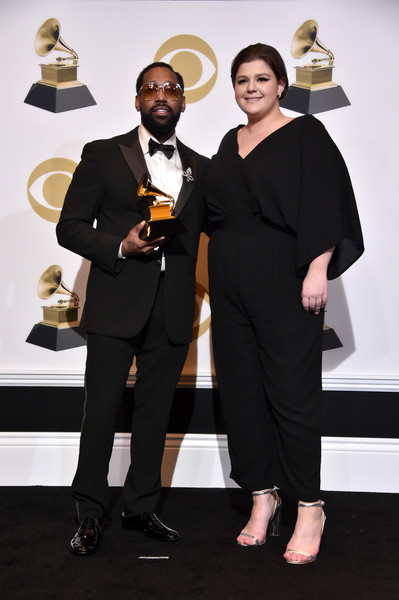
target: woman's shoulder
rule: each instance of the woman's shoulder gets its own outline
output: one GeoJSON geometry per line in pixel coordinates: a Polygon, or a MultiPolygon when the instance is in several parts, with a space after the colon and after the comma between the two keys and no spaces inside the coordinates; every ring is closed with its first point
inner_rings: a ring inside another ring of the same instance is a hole
{"type": "Polygon", "coordinates": [[[318,119],[311,114],[305,114],[297,117],[293,120],[297,125],[303,129],[318,131],[326,130],[324,124],[318,119]]]}
{"type": "Polygon", "coordinates": [[[331,142],[331,137],[322,121],[310,114],[306,114],[295,118],[293,122],[296,124],[296,129],[294,128],[299,136],[305,141],[309,141],[309,143],[325,143],[327,144],[331,142]]]}
{"type": "Polygon", "coordinates": [[[327,130],[322,122],[318,119],[312,115],[302,115],[296,118],[295,120],[302,129],[304,131],[322,134],[325,134],[327,130]]]}
{"type": "Polygon", "coordinates": [[[238,130],[245,126],[241,124],[234,127],[228,131],[227,132],[223,137],[221,143],[222,143],[226,140],[228,141],[233,140],[237,141],[237,132],[238,134],[238,130]]]}
{"type": "Polygon", "coordinates": [[[233,149],[237,147],[237,133],[239,129],[243,127],[243,125],[238,125],[228,131],[222,138],[217,152],[218,154],[228,149],[233,149]]]}

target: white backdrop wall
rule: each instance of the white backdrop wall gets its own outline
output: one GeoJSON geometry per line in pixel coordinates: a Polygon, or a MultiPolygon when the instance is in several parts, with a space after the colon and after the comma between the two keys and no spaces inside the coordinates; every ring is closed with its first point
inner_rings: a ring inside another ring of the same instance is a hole
{"type": "MultiPolygon", "coordinates": [[[[276,46],[286,62],[290,82],[295,81],[295,66],[310,61],[294,59],[290,53],[291,40],[298,27],[307,19],[318,20],[320,40],[335,53],[334,80],[342,86],[352,105],[318,115],[343,153],[352,177],[365,237],[366,253],[342,278],[331,283],[326,322],[336,331],[345,347],[324,353],[324,388],[399,390],[399,285],[397,273],[399,212],[397,179],[398,127],[396,62],[398,46],[399,5],[396,0],[274,1],[158,2],[99,0],[3,0],[0,6],[0,28],[3,52],[1,105],[1,193],[0,206],[1,288],[0,376],[2,385],[48,384],[55,385],[82,385],[85,347],[55,352],[24,342],[34,324],[40,321],[43,302],[35,292],[39,276],[52,264],[62,265],[64,282],[79,294],[82,305],[88,264],[56,244],[55,225],[35,213],[27,199],[28,178],[38,165],[55,157],[78,162],[83,144],[94,139],[108,137],[130,130],[140,121],[134,108],[135,78],[142,67],[153,61],[158,49],[169,39],[182,34],[200,37],[216,54],[218,72],[215,85],[201,101],[190,103],[178,126],[179,138],[209,157],[215,152],[224,133],[244,119],[234,101],[229,75],[231,59],[243,46],[260,41],[276,46]],[[61,22],[61,36],[79,55],[78,79],[87,85],[97,105],[57,114],[23,103],[31,85],[40,78],[39,63],[54,60],[54,54],[39,59],[32,45],[39,25],[52,16],[61,22]]],[[[198,385],[212,385],[212,369],[209,328],[192,346],[183,374],[197,380],[198,385]]],[[[202,240],[198,280],[206,288],[206,239],[202,240]]],[[[214,67],[206,57],[200,57],[204,70],[199,86],[213,75],[214,67]]],[[[45,205],[39,179],[30,193],[45,205]]],[[[199,321],[204,322],[209,315],[209,306],[204,301],[199,321]]]]}

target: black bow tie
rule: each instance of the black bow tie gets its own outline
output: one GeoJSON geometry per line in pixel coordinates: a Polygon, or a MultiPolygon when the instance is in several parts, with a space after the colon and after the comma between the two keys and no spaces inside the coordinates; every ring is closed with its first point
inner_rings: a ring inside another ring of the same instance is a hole
{"type": "Polygon", "coordinates": [[[173,155],[175,148],[173,145],[163,144],[161,144],[150,138],[149,143],[149,152],[150,156],[159,151],[163,152],[168,159],[170,159],[173,155]]]}

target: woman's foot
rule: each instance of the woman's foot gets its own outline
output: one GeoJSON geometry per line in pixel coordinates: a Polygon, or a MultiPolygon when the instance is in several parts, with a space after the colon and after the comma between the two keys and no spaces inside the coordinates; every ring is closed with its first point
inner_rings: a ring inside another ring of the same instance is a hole
{"type": "Polygon", "coordinates": [[[326,518],[323,510],[324,502],[320,501],[313,503],[298,502],[298,516],[294,532],[287,546],[284,558],[289,564],[307,564],[315,561],[319,550],[322,535],[326,518]]]}
{"type": "Polygon", "coordinates": [[[269,523],[281,505],[281,499],[279,498],[275,488],[253,492],[253,505],[250,518],[247,524],[240,534],[237,538],[238,544],[242,546],[258,546],[266,543],[266,535],[269,523]]]}

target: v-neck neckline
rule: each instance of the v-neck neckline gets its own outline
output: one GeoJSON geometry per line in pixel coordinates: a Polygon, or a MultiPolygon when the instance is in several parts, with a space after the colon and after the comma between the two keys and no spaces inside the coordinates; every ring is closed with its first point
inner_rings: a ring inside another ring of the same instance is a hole
{"type": "MultiPolygon", "coordinates": [[[[264,141],[269,139],[280,131],[296,121],[299,117],[295,117],[279,127],[259,141],[250,152],[243,157],[239,151],[238,134],[239,130],[243,128],[246,125],[239,125],[236,129],[236,148],[237,154],[242,161],[246,160],[264,141]]],[[[304,116],[306,115],[301,115],[304,116]]]]}

